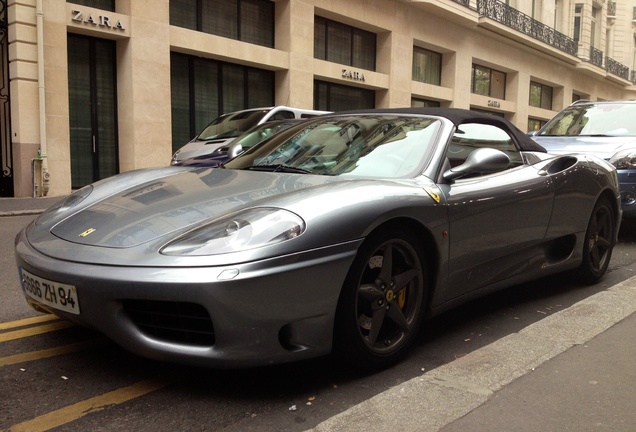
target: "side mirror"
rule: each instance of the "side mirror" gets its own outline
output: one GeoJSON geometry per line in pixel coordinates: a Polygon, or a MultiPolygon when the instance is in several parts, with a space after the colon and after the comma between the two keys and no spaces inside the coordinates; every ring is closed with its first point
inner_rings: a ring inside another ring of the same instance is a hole
{"type": "Polygon", "coordinates": [[[443,177],[445,180],[452,181],[463,176],[475,173],[491,173],[503,170],[509,167],[510,161],[509,156],[499,150],[491,148],[479,148],[472,151],[468,156],[464,163],[458,166],[444,172],[443,177]]]}
{"type": "Polygon", "coordinates": [[[228,159],[232,159],[237,156],[243,152],[243,149],[240,143],[235,143],[230,145],[227,151],[227,153],[228,159]]]}

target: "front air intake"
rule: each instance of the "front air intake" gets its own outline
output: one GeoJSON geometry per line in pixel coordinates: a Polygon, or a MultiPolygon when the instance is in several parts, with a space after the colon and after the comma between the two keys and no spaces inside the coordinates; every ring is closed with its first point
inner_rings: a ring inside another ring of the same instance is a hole
{"type": "Polygon", "coordinates": [[[166,342],[207,347],[215,345],[215,338],[213,324],[208,312],[203,306],[194,303],[146,300],[123,300],[124,311],[139,329],[143,333],[149,337],[166,342]]]}

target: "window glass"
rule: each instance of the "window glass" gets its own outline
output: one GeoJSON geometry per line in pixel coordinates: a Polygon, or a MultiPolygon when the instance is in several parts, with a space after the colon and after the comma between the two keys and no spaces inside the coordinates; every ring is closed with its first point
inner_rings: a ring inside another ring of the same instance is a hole
{"type": "Polygon", "coordinates": [[[441,81],[441,65],[442,55],[432,51],[417,47],[415,47],[413,53],[412,78],[413,80],[435,85],[440,85],[441,81]]]}
{"type": "Polygon", "coordinates": [[[171,53],[172,144],[175,151],[189,141],[206,127],[210,121],[222,114],[251,108],[272,106],[274,102],[274,72],[180,54],[171,53]]]}
{"type": "Polygon", "coordinates": [[[316,15],[314,25],[314,58],[361,68],[369,70],[375,70],[376,48],[376,35],[370,32],[317,16],[316,15]]]}
{"type": "Polygon", "coordinates": [[[505,93],[506,77],[505,73],[493,70],[491,70],[491,81],[490,86],[491,90],[489,96],[500,99],[505,99],[505,93]]]}
{"type": "Polygon", "coordinates": [[[490,70],[486,68],[475,65],[473,66],[472,83],[472,91],[473,93],[485,96],[489,96],[490,90],[490,70]]]}
{"type": "Polygon", "coordinates": [[[91,7],[108,11],[115,12],[115,0],[67,0],[67,3],[71,3],[84,6],[91,7]]]}
{"type": "Polygon", "coordinates": [[[170,24],[190,29],[250,43],[273,48],[275,44],[274,39],[275,30],[274,15],[274,2],[266,0],[170,0],[169,4],[170,12],[170,24]]]}
{"type": "Polygon", "coordinates": [[[478,148],[492,148],[500,150],[507,154],[511,161],[510,167],[518,166],[522,164],[522,157],[511,136],[504,130],[494,125],[475,123],[466,123],[458,126],[449,146],[447,152],[447,157],[452,167],[458,166],[464,163],[469,154],[474,150],[478,148]]]}
{"type": "Polygon", "coordinates": [[[552,87],[535,82],[530,82],[530,91],[529,102],[530,106],[542,108],[550,110],[552,109],[552,101],[553,89],[552,87]]]}
{"type": "Polygon", "coordinates": [[[423,99],[416,98],[412,98],[411,101],[411,107],[440,107],[440,102],[423,99]]]}
{"type": "Polygon", "coordinates": [[[504,72],[499,71],[486,67],[473,64],[472,69],[472,93],[500,99],[505,99],[506,75],[504,72]]]}
{"type": "Polygon", "coordinates": [[[529,118],[528,121],[528,132],[535,132],[537,131],[546,124],[546,121],[535,119],[529,118]]]}
{"type": "Polygon", "coordinates": [[[182,27],[194,30],[197,30],[197,0],[169,0],[170,16],[170,24],[176,26],[182,27]]]}
{"type": "Polygon", "coordinates": [[[375,95],[374,91],[360,88],[319,81],[314,81],[314,109],[328,111],[337,111],[374,108],[375,104],[375,95]]]}
{"type": "Polygon", "coordinates": [[[541,136],[636,136],[636,124],[633,120],[636,116],[636,104],[615,102],[617,103],[589,104],[580,104],[571,106],[563,110],[552,119],[541,132],[541,136]]]}
{"type": "Polygon", "coordinates": [[[72,188],[76,189],[118,173],[118,158],[115,47],[113,41],[68,34],[68,57],[69,117],[71,171],[72,188]]]}
{"type": "Polygon", "coordinates": [[[226,167],[230,169],[240,169],[250,167],[255,170],[269,170],[283,167],[294,172],[307,172],[320,175],[339,176],[356,176],[382,178],[397,178],[412,177],[421,170],[431,152],[435,149],[436,141],[441,125],[439,120],[415,116],[370,116],[341,116],[319,120],[309,120],[276,135],[229,162],[226,167]]]}

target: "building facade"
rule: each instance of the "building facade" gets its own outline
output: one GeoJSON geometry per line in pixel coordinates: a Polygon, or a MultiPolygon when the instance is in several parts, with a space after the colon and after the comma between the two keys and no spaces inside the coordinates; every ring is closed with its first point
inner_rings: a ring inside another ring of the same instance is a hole
{"type": "Polygon", "coordinates": [[[636,22],[634,1],[578,0],[351,0],[345,2],[319,0],[0,0],[1,29],[0,128],[3,171],[0,196],[62,195],[100,179],[133,169],[168,165],[172,154],[219,114],[246,108],[279,105],[334,111],[359,108],[425,106],[455,107],[486,111],[506,117],[524,131],[536,129],[573,100],[633,99],[636,94],[636,22]]]}

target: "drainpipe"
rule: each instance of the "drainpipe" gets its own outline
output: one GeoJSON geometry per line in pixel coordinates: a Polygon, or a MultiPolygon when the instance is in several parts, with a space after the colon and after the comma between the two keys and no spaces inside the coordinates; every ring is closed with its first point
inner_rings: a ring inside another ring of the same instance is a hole
{"type": "Polygon", "coordinates": [[[39,116],[40,138],[40,155],[42,159],[42,196],[48,195],[49,189],[50,173],[49,173],[47,160],[46,119],[45,91],[44,68],[44,41],[42,0],[37,0],[36,5],[36,20],[37,38],[38,80],[39,116]]]}

